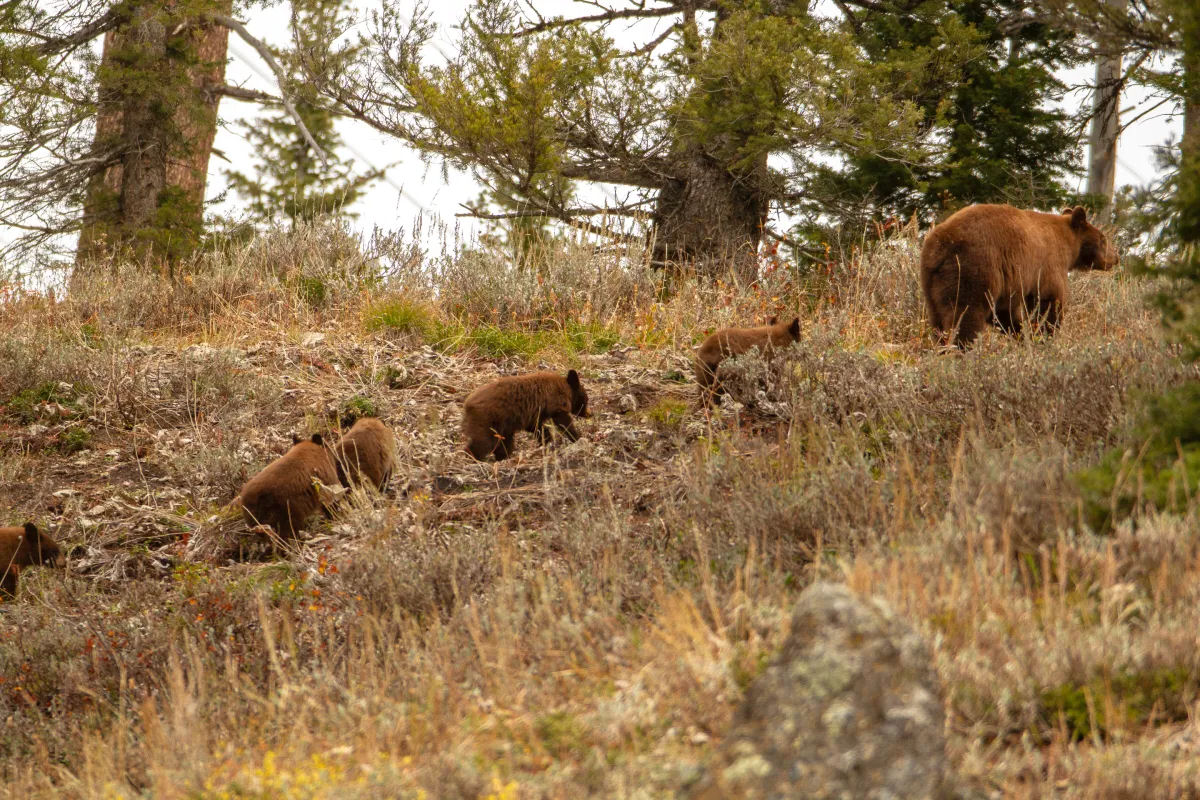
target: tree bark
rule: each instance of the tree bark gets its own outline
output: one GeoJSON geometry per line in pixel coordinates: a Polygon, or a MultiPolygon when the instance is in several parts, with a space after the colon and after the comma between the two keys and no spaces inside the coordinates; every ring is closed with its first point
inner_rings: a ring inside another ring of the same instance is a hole
{"type": "MultiPolygon", "coordinates": [[[[105,35],[97,98],[95,152],[112,154],[109,167],[93,177],[86,190],[83,224],[76,252],[77,268],[127,255],[150,262],[172,263],[185,256],[197,245],[202,222],[205,188],[225,70],[228,30],[223,26],[173,17],[170,3],[159,0],[138,6],[128,24],[105,35]]],[[[212,11],[228,13],[232,0],[214,0],[212,11]]]]}
{"type": "Polygon", "coordinates": [[[698,148],[693,148],[677,161],[674,178],[659,192],[653,217],[654,240],[654,259],[658,264],[690,266],[698,272],[712,276],[730,272],[745,280],[753,280],[757,275],[757,252],[768,211],[768,197],[764,184],[767,172],[765,155],[756,169],[745,175],[736,175],[698,148]]]}
{"type": "MultiPolygon", "coordinates": [[[[1106,203],[1095,217],[1100,225],[1111,223],[1117,159],[1117,149],[1119,133],[1119,110],[1122,76],[1122,55],[1119,50],[1114,52],[1102,52],[1097,59],[1095,73],[1095,89],[1093,97],[1093,112],[1089,141],[1089,162],[1087,194],[1105,197],[1106,203]]],[[[1114,14],[1124,13],[1128,0],[1107,0],[1114,14]]]]}

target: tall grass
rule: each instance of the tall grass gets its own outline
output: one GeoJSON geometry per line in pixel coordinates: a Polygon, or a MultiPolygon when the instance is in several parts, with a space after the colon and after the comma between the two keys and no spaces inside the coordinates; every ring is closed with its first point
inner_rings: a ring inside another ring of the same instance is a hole
{"type": "Polygon", "coordinates": [[[65,573],[31,569],[0,617],[0,747],[8,789],[24,797],[670,797],[723,734],[741,694],[782,639],[790,605],[813,579],[834,579],[887,600],[929,637],[947,694],[951,756],[967,783],[1011,797],[1125,797],[1138,786],[1166,787],[1173,797],[1200,793],[1200,778],[1181,756],[1195,732],[1188,716],[1200,684],[1195,507],[1146,512],[1102,537],[1087,526],[1078,474],[1121,434],[1139,395],[1196,378],[1160,339],[1154,313],[1141,300],[1152,286],[1119,274],[1075,280],[1064,329],[1052,341],[987,334],[967,355],[939,354],[928,335],[915,285],[916,231],[818,273],[778,271],[751,287],[675,279],[667,286],[632,257],[567,242],[535,269],[482,252],[427,262],[359,252],[337,233],[316,230],[244,244],[173,280],[122,269],[60,298],[18,297],[0,314],[0,496],[1,522],[47,521],[72,557],[65,573]],[[291,431],[331,430],[350,408],[372,408],[396,429],[401,457],[392,490],[383,496],[354,492],[310,540],[269,562],[188,559],[222,523],[216,512],[247,476],[287,446],[291,431]],[[499,466],[472,463],[460,450],[457,406],[467,390],[503,372],[572,365],[580,369],[594,409],[581,442],[540,447],[523,438],[517,457],[499,466]],[[771,364],[751,355],[733,366],[731,392],[745,407],[703,414],[686,375],[688,349],[714,326],[798,313],[804,340],[771,364]],[[88,432],[88,446],[68,455],[52,439],[70,426],[88,432]]]}

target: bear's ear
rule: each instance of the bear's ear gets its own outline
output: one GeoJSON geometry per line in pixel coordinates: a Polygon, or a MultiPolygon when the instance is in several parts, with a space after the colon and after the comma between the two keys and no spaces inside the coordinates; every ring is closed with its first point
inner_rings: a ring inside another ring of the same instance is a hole
{"type": "Polygon", "coordinates": [[[1083,229],[1087,223],[1087,213],[1085,208],[1081,206],[1076,206],[1071,213],[1071,218],[1070,222],[1073,229],[1083,229]]]}
{"type": "Polygon", "coordinates": [[[776,316],[771,316],[768,321],[768,325],[774,325],[778,323],[778,317],[776,316]]]}
{"type": "Polygon", "coordinates": [[[568,385],[577,389],[580,385],[580,381],[579,376],[576,370],[573,369],[568,371],[566,378],[568,385]]]}
{"type": "Polygon", "coordinates": [[[293,431],[291,435],[292,443],[294,445],[301,443],[303,439],[300,435],[293,431]]]}
{"type": "Polygon", "coordinates": [[[1070,207],[1066,207],[1059,213],[1063,215],[1069,216],[1073,213],[1073,209],[1070,207]]]}
{"type": "Polygon", "coordinates": [[[313,433],[310,440],[314,444],[319,445],[323,445],[323,439],[320,433],[313,433]]]}
{"type": "Polygon", "coordinates": [[[799,317],[794,317],[788,328],[789,335],[798,340],[800,335],[800,322],[799,317]]]}
{"type": "Polygon", "coordinates": [[[36,541],[38,536],[38,529],[34,523],[30,522],[26,522],[24,525],[25,536],[27,540],[36,541]]]}

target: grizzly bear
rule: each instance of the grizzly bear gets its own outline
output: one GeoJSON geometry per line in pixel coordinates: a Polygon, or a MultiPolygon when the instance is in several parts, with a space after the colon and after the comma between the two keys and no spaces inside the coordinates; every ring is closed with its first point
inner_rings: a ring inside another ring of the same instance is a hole
{"type": "Polygon", "coordinates": [[[377,418],[364,417],[357,420],[346,434],[342,436],[332,448],[337,475],[343,486],[347,488],[364,478],[382,492],[393,472],[395,444],[392,431],[377,418]]]}
{"type": "Polygon", "coordinates": [[[720,329],[706,338],[698,349],[694,364],[695,377],[700,388],[700,396],[702,404],[719,403],[724,390],[717,378],[717,369],[724,359],[742,354],[755,347],[764,352],[777,348],[782,348],[800,339],[800,322],[797,316],[789,323],[779,323],[776,317],[771,317],[768,325],[748,328],[733,327],[720,329]]]}
{"type": "Polygon", "coordinates": [[[503,377],[473,391],[464,402],[462,428],[467,440],[467,450],[479,461],[491,455],[498,461],[508,458],[515,450],[514,434],[521,430],[535,433],[543,444],[548,440],[551,427],[556,427],[572,442],[580,437],[572,422],[571,416],[588,418],[588,397],[575,370],[571,370],[564,376],[551,372],[540,372],[527,375],[503,377]]]}
{"type": "Polygon", "coordinates": [[[313,514],[326,508],[316,482],[330,486],[338,486],[338,476],[332,455],[326,447],[320,434],[313,434],[310,440],[295,444],[283,455],[275,460],[247,482],[233,503],[241,507],[244,516],[249,525],[268,524],[282,537],[294,538],[313,514]]]}
{"type": "Polygon", "coordinates": [[[1116,263],[1116,254],[1103,232],[1088,221],[1085,209],[1078,206],[1058,214],[1017,209],[1011,206],[980,204],[960,210],[929,231],[922,246],[920,276],[931,322],[943,341],[956,329],[954,343],[962,349],[971,343],[988,323],[1010,333],[1019,333],[1024,322],[1031,317],[1044,320],[1048,331],[1052,333],[1061,321],[1067,297],[1067,271],[1074,269],[1110,270],[1116,263]]]}
{"type": "Polygon", "coordinates": [[[42,532],[31,522],[27,522],[21,527],[0,527],[0,596],[14,597],[17,591],[20,570],[26,566],[40,565],[58,566],[61,562],[61,551],[52,538],[42,532]]]}

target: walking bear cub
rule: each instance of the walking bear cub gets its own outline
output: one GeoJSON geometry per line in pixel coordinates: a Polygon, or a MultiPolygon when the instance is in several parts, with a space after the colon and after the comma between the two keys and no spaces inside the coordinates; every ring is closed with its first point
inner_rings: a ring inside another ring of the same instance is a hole
{"type": "Polygon", "coordinates": [[[1116,253],[1103,232],[1089,222],[1083,206],[1056,214],[1017,209],[1011,206],[981,204],[960,210],[928,232],[922,247],[920,275],[931,323],[944,341],[957,327],[954,342],[961,348],[971,343],[988,323],[1015,334],[1031,315],[1045,320],[1048,331],[1052,333],[1061,320],[1067,299],[1069,269],[1111,269],[1116,263],[1116,253]]]}
{"type": "Polygon", "coordinates": [[[25,567],[37,565],[55,566],[61,564],[61,551],[52,538],[42,532],[31,522],[26,522],[24,526],[10,527],[0,527],[0,596],[13,597],[17,591],[20,571],[25,567]]]}
{"type": "Polygon", "coordinates": [[[498,462],[510,456],[515,450],[514,438],[516,431],[534,432],[542,443],[548,440],[551,426],[557,427],[572,442],[580,437],[570,417],[588,417],[588,397],[575,370],[571,370],[564,376],[551,372],[540,372],[528,375],[503,377],[473,391],[465,400],[462,427],[467,440],[467,450],[480,461],[492,454],[498,462]]]}
{"type": "Polygon", "coordinates": [[[714,402],[719,404],[724,390],[717,379],[717,369],[724,359],[742,354],[755,347],[765,352],[775,348],[783,348],[800,339],[800,324],[798,316],[787,323],[778,322],[776,317],[772,317],[766,326],[743,328],[733,327],[720,329],[706,338],[698,349],[694,365],[695,377],[700,388],[701,400],[704,404],[714,402]]]}
{"type": "Polygon", "coordinates": [[[395,445],[392,431],[377,418],[365,417],[357,420],[347,433],[343,435],[333,447],[332,452],[338,478],[345,487],[350,488],[352,484],[365,480],[382,491],[390,478],[394,467],[395,445]]]}
{"type": "Polygon", "coordinates": [[[296,443],[283,455],[271,463],[246,483],[235,502],[241,507],[245,518],[250,525],[269,524],[280,536],[294,538],[312,515],[323,508],[322,500],[314,481],[334,487],[339,481],[333,459],[320,434],[313,434],[310,440],[296,443]]]}

